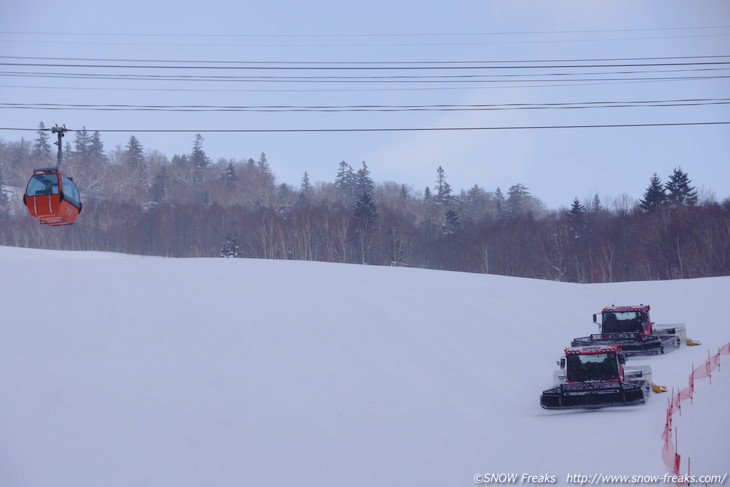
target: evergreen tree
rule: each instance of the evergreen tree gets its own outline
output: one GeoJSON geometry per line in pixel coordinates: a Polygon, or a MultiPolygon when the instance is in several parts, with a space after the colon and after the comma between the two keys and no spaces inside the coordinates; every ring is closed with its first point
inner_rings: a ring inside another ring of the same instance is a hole
{"type": "Polygon", "coordinates": [[[442,233],[445,235],[455,235],[461,231],[461,224],[459,216],[455,209],[448,209],[445,215],[445,219],[443,225],[443,229],[442,233]]]}
{"type": "Polygon", "coordinates": [[[188,166],[190,163],[188,156],[184,154],[183,155],[175,154],[174,154],[171,160],[171,164],[184,167],[184,166],[188,166]]]}
{"type": "Polygon", "coordinates": [[[639,205],[641,209],[647,212],[664,207],[666,203],[666,198],[665,188],[658,175],[654,173],[650,180],[650,184],[645,191],[643,199],[640,200],[639,205]]]}
{"type": "Polygon", "coordinates": [[[446,182],[444,170],[440,165],[437,170],[437,178],[436,185],[434,188],[435,193],[434,198],[434,203],[441,205],[450,205],[453,201],[452,189],[448,182],[446,182]]]}
{"type": "Polygon", "coordinates": [[[357,199],[356,190],[356,179],[352,167],[344,161],[339,163],[338,172],[334,182],[335,185],[339,190],[342,195],[345,202],[348,206],[352,205],[357,199]]]}
{"type": "Polygon", "coordinates": [[[464,217],[470,221],[475,222],[483,218],[487,213],[489,197],[485,191],[476,184],[463,194],[460,200],[462,204],[463,212],[464,217]]]}
{"type": "Polygon", "coordinates": [[[196,134],[191,155],[191,161],[193,165],[192,171],[192,188],[194,197],[197,203],[199,203],[205,206],[209,203],[209,195],[204,186],[204,170],[208,165],[210,160],[203,149],[203,145],[204,139],[200,134],[196,134]]]}
{"type": "Polygon", "coordinates": [[[464,196],[469,203],[478,203],[482,198],[484,194],[483,190],[476,184],[468,190],[464,196]]]}
{"type": "Polygon", "coordinates": [[[406,201],[409,197],[409,191],[408,187],[404,184],[401,184],[399,193],[401,200],[406,201]]]}
{"type": "Polygon", "coordinates": [[[74,146],[76,154],[78,160],[82,165],[86,165],[88,163],[90,154],[91,137],[84,126],[82,129],[75,132],[75,137],[74,146]]]}
{"type": "Polygon", "coordinates": [[[169,184],[166,167],[164,165],[154,177],[149,190],[149,206],[155,206],[165,201],[167,197],[167,189],[169,184]]]}
{"type": "Polygon", "coordinates": [[[40,121],[38,128],[36,140],[32,148],[32,155],[35,159],[42,160],[50,158],[52,153],[52,148],[49,142],[50,137],[48,129],[46,129],[44,123],[40,121]]]}
{"type": "Polygon", "coordinates": [[[527,187],[518,183],[518,184],[511,186],[508,191],[506,203],[506,212],[508,215],[513,217],[521,215],[525,212],[525,206],[530,196],[530,194],[527,187]]]}
{"type": "Polygon", "coordinates": [[[679,168],[675,168],[666,185],[667,194],[666,197],[667,203],[672,207],[696,206],[698,199],[697,192],[694,187],[690,186],[691,181],[686,173],[679,168]]]}
{"type": "Polygon", "coordinates": [[[587,224],[587,221],[585,217],[586,211],[585,207],[580,202],[576,196],[572,203],[571,208],[568,213],[568,219],[572,236],[575,238],[580,238],[584,236],[587,224]]]}
{"type": "Polygon", "coordinates": [[[586,210],[584,206],[579,201],[578,197],[575,197],[572,203],[571,208],[569,212],[572,215],[578,217],[584,214],[586,210]]]}
{"type": "Polygon", "coordinates": [[[89,156],[93,159],[100,161],[106,158],[104,149],[104,145],[101,139],[99,131],[94,131],[90,138],[88,148],[89,156]]]}
{"type": "Polygon", "coordinates": [[[363,194],[368,193],[372,194],[374,190],[374,183],[370,176],[370,172],[364,160],[361,168],[357,171],[355,179],[355,196],[359,197],[363,194]]]}
{"type": "Polygon", "coordinates": [[[353,210],[353,217],[358,227],[363,228],[371,228],[377,221],[379,215],[378,214],[375,203],[370,193],[363,193],[357,202],[353,210]]]}
{"type": "Polygon", "coordinates": [[[303,192],[296,193],[292,187],[285,183],[280,183],[276,190],[276,212],[280,217],[287,218],[287,214],[290,209],[295,206],[302,207],[306,207],[310,204],[303,192]]]}
{"type": "Polygon", "coordinates": [[[426,187],[424,191],[424,202],[427,203],[431,203],[433,197],[431,193],[431,191],[429,187],[426,187]]]}
{"type": "Polygon", "coordinates": [[[375,203],[370,193],[363,193],[358,199],[354,208],[352,216],[354,232],[361,258],[361,263],[365,264],[370,250],[373,244],[375,231],[379,217],[375,203]]]}
{"type": "Polygon", "coordinates": [[[231,237],[227,237],[224,245],[219,252],[219,256],[223,258],[237,258],[240,254],[240,246],[236,239],[231,237]]]}
{"type": "MultiPolygon", "coordinates": [[[[300,188],[295,204],[298,208],[305,208],[309,206],[315,193],[314,188],[311,183],[308,173],[305,171],[300,184],[300,188]]],[[[280,190],[279,201],[287,201],[289,198],[284,199],[284,196],[280,190]]],[[[287,187],[288,193],[293,195],[295,192],[287,187]]]]}
{"type": "Polygon", "coordinates": [[[311,184],[309,176],[305,170],[301,183],[300,188],[301,193],[305,198],[309,199],[314,193],[314,189],[311,184]]]}
{"type": "Polygon", "coordinates": [[[603,208],[601,201],[598,195],[599,194],[595,194],[590,205],[590,212],[596,214],[594,213],[599,213],[603,208]]]}
{"type": "Polygon", "coordinates": [[[204,139],[201,134],[196,134],[192,151],[191,157],[191,161],[194,167],[201,169],[207,167],[210,161],[203,149],[203,145],[204,139]]]}
{"type": "Polygon", "coordinates": [[[232,184],[239,180],[238,176],[236,175],[235,168],[233,162],[229,162],[225,169],[223,171],[221,175],[221,180],[228,185],[232,184]]]}
{"type": "Polygon", "coordinates": [[[265,155],[266,154],[262,152],[258,161],[257,162],[257,167],[266,174],[272,174],[271,169],[269,164],[265,155]]]}
{"type": "Polygon", "coordinates": [[[506,215],[507,204],[505,196],[500,187],[497,187],[494,194],[495,200],[495,205],[497,216],[497,218],[501,220],[506,215]]]}
{"type": "Polygon", "coordinates": [[[132,134],[126,146],[126,162],[130,169],[137,171],[141,170],[145,164],[145,158],[144,149],[136,137],[132,134]]]}
{"type": "Polygon", "coordinates": [[[294,193],[293,191],[287,183],[282,183],[278,186],[277,191],[277,197],[280,201],[281,200],[289,199],[294,193]]]}
{"type": "Polygon", "coordinates": [[[125,156],[126,158],[126,163],[129,173],[131,183],[136,186],[140,186],[147,181],[147,170],[146,157],[142,146],[136,137],[132,135],[127,143],[125,156]]]}

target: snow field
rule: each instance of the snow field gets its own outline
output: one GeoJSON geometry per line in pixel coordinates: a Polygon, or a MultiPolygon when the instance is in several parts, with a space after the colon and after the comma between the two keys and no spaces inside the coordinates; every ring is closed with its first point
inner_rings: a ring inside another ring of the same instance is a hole
{"type": "MultiPolygon", "coordinates": [[[[0,306],[0,386],[4,392],[0,410],[0,485],[10,487],[303,485],[470,486],[476,473],[549,474],[565,485],[568,474],[663,474],[666,470],[660,455],[667,396],[656,395],[644,406],[585,411],[549,412],[539,408],[539,392],[550,386],[555,363],[572,338],[596,331],[590,317],[604,305],[650,303],[655,322],[685,322],[689,337],[703,341],[703,347],[683,347],[665,356],[629,359],[631,363],[652,365],[655,383],[684,388],[692,366],[730,339],[723,305],[730,289],[730,277],[677,281],[584,285],[429,270],[305,262],[234,259],[169,259],[86,252],[58,252],[0,247],[0,306]]],[[[699,384],[694,406],[684,407],[680,420],[680,454],[692,455],[693,472],[724,473],[730,464],[727,446],[728,362],[710,385],[699,384]]]]}

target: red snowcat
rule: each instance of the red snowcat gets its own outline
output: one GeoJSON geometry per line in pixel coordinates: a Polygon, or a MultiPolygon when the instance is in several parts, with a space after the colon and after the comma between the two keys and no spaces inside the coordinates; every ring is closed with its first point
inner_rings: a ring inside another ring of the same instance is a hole
{"type": "MultiPolygon", "coordinates": [[[[565,349],[565,356],[557,362],[561,369],[554,373],[555,386],[542,392],[540,399],[541,408],[548,409],[601,408],[615,406],[627,406],[645,403],[653,386],[650,366],[624,366],[625,360],[620,345],[602,345],[598,346],[572,347],[565,349]]],[[[661,387],[657,386],[657,391],[664,391],[661,387]]]]}
{"type": "Polygon", "coordinates": [[[600,314],[600,322],[597,314],[593,314],[593,322],[599,325],[600,333],[574,339],[570,345],[574,347],[581,346],[619,344],[622,346],[622,352],[627,355],[648,355],[663,354],[679,347],[682,341],[689,345],[700,344],[691,340],[687,340],[686,331],[684,324],[658,325],[652,322],[649,315],[650,305],[642,305],[635,306],[616,306],[604,307],[600,314]]]}

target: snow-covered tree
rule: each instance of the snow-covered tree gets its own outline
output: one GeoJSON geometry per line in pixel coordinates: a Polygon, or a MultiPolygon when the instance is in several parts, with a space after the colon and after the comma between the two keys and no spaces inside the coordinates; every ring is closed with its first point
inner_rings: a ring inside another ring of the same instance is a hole
{"type": "Polygon", "coordinates": [[[454,235],[460,232],[462,228],[460,218],[456,210],[451,208],[446,211],[444,222],[442,226],[442,234],[447,235],[454,235]]]}
{"type": "Polygon", "coordinates": [[[240,254],[240,246],[236,239],[231,237],[227,237],[224,245],[219,252],[219,256],[223,258],[237,258],[240,254]]]}

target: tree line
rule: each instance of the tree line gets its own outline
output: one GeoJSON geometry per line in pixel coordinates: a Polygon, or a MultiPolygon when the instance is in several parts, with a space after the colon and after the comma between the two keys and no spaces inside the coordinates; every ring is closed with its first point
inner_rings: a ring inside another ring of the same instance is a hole
{"type": "Polygon", "coordinates": [[[277,182],[266,156],[239,160],[223,159],[213,162],[205,153],[203,136],[195,135],[190,151],[170,158],[154,150],[146,150],[134,135],[126,145],[107,153],[99,132],[76,131],[65,142],[64,171],[74,177],[82,193],[84,209],[76,225],[58,228],[43,227],[27,214],[20,199],[32,169],[56,165],[49,133],[41,123],[34,141],[0,142],[0,245],[69,250],[93,250],[176,257],[215,257],[313,260],[348,263],[409,266],[578,282],[602,282],[703,277],[730,274],[730,201],[701,200],[687,173],[677,167],[664,184],[656,173],[652,176],[642,197],[637,202],[625,195],[604,203],[597,195],[584,202],[575,197],[567,209],[550,210],[522,184],[488,191],[477,185],[457,193],[449,185],[444,167],[436,168],[433,185],[421,191],[393,182],[375,183],[365,161],[357,168],[343,161],[333,168],[334,181],[313,183],[305,171],[298,187],[277,182]]]}

